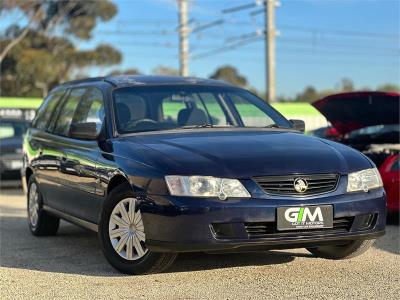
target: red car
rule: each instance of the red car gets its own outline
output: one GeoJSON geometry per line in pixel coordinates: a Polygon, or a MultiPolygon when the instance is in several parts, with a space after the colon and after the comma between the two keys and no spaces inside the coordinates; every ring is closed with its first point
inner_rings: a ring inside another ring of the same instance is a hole
{"type": "Polygon", "coordinates": [[[395,213],[400,211],[400,200],[399,202],[400,196],[400,157],[399,153],[394,155],[388,156],[384,162],[379,169],[387,196],[387,208],[389,213],[395,213]]]}
{"type": "Polygon", "coordinates": [[[370,158],[379,168],[387,195],[387,202],[388,212],[398,215],[400,210],[399,179],[400,175],[399,171],[400,135],[400,123],[399,119],[400,111],[400,93],[375,92],[353,92],[349,93],[343,93],[329,96],[317,101],[312,104],[315,108],[323,114],[336,130],[337,135],[333,138],[362,152],[370,158]]]}

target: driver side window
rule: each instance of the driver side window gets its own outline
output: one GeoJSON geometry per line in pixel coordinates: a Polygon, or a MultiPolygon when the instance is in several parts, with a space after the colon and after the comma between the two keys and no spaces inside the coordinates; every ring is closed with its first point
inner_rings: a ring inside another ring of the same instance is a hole
{"type": "Polygon", "coordinates": [[[148,112],[146,102],[144,98],[140,96],[134,95],[122,91],[115,95],[115,114],[117,121],[117,127],[118,131],[123,132],[130,128],[134,128],[139,121],[148,118],[148,112]]]}
{"type": "Polygon", "coordinates": [[[74,115],[73,119],[71,124],[73,125],[81,123],[95,123],[96,125],[97,133],[99,134],[103,123],[105,114],[104,110],[103,95],[101,91],[96,88],[89,88],[83,96],[74,115]]]}

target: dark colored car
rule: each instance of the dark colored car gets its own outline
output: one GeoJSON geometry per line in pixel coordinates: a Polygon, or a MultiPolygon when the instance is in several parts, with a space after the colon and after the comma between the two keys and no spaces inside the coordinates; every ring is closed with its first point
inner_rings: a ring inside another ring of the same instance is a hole
{"type": "Polygon", "coordinates": [[[132,274],[158,272],[170,266],[179,252],[221,252],[304,247],[317,256],[334,259],[351,258],[367,250],[376,238],[385,233],[386,199],[379,173],[369,158],[355,150],[340,144],[303,135],[304,123],[299,121],[289,121],[263,101],[247,91],[218,81],[176,77],[123,76],[91,79],[67,83],[54,89],[45,100],[25,138],[23,183],[27,185],[29,226],[34,235],[56,235],[60,218],[98,232],[104,254],[110,263],[120,271],[132,274]]]}
{"type": "Polygon", "coordinates": [[[22,167],[22,148],[23,136],[29,125],[28,121],[18,119],[4,118],[0,118],[0,186],[3,187],[20,186],[21,182],[21,173],[20,171],[22,167]]]}
{"type": "Polygon", "coordinates": [[[387,201],[388,211],[392,214],[399,214],[400,199],[399,194],[399,179],[398,160],[400,149],[400,93],[374,92],[353,92],[351,93],[343,93],[330,96],[312,103],[331,123],[338,134],[324,137],[345,144],[362,152],[370,158],[379,168],[387,195],[387,201]]]}

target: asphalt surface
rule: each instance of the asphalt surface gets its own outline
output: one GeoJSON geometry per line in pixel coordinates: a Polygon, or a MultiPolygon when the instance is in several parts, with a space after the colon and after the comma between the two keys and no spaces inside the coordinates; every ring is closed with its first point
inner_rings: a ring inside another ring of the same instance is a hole
{"type": "Polygon", "coordinates": [[[373,248],[360,257],[349,260],[339,261],[326,260],[313,257],[304,249],[221,255],[195,254],[180,255],[174,265],[166,273],[143,276],[127,276],[119,273],[112,268],[103,257],[96,234],[63,222],[56,237],[34,237],[29,233],[26,221],[25,198],[17,191],[2,191],[0,201],[0,299],[51,299],[56,298],[75,299],[290,299],[400,299],[400,248],[399,227],[394,225],[388,226],[386,235],[378,240],[373,248]]]}

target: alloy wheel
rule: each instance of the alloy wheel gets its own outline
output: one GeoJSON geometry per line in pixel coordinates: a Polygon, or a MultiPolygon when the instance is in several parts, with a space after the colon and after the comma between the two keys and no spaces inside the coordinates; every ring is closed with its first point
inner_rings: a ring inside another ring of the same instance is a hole
{"type": "Polygon", "coordinates": [[[110,216],[109,225],[109,237],[114,250],[123,258],[129,260],[136,260],[142,258],[148,251],[148,250],[145,244],[145,236],[143,223],[141,213],[137,206],[137,198],[127,198],[120,201],[114,208],[110,216]]]}
{"type": "Polygon", "coordinates": [[[32,183],[29,190],[29,196],[28,194],[29,200],[29,206],[28,204],[29,212],[29,219],[32,226],[35,227],[37,226],[39,215],[39,195],[36,183],[32,183]]]}

